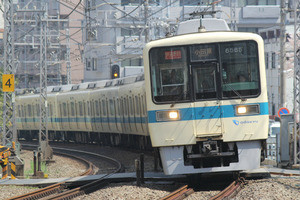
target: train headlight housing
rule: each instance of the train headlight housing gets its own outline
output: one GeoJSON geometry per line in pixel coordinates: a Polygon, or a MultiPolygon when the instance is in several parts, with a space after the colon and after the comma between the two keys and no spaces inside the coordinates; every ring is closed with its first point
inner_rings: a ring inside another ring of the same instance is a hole
{"type": "Polygon", "coordinates": [[[252,115],[259,114],[260,112],[259,105],[257,104],[255,105],[242,105],[236,106],[235,111],[237,116],[238,115],[252,115]]]}
{"type": "Polygon", "coordinates": [[[175,121],[180,120],[180,112],[177,110],[171,110],[169,111],[157,111],[156,114],[156,120],[159,121],[175,121]]]}

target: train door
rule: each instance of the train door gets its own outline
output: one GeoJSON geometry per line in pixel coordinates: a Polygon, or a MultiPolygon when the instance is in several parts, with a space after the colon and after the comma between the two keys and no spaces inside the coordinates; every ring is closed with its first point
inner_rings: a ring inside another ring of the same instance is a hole
{"type": "Polygon", "coordinates": [[[217,137],[222,134],[222,113],[220,97],[220,77],[219,63],[215,62],[206,62],[192,65],[192,75],[194,94],[195,104],[194,102],[195,132],[197,137],[208,136],[217,137]]]}

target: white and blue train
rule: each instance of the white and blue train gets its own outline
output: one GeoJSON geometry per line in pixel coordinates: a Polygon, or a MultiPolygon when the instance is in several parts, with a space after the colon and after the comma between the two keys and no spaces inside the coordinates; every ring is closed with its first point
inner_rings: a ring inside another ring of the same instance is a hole
{"type": "MultiPolygon", "coordinates": [[[[48,87],[48,120],[49,140],[71,140],[77,142],[96,142],[105,144],[137,146],[141,148],[153,147],[159,150],[160,158],[165,174],[188,174],[230,171],[238,171],[259,168],[260,164],[261,152],[265,147],[265,142],[268,136],[268,106],[263,41],[257,34],[222,31],[185,34],[157,40],[150,42],[145,46],[143,54],[144,62],[144,75],[82,84],[52,87],[48,87]]],[[[39,94],[23,94],[16,97],[17,107],[17,120],[19,136],[29,139],[37,135],[39,128],[39,94]]]]}

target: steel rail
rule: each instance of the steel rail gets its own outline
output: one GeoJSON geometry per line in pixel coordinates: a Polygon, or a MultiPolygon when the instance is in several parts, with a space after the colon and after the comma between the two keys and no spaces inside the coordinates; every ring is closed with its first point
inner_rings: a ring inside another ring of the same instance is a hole
{"type": "Polygon", "coordinates": [[[44,188],[25,194],[10,198],[8,199],[11,200],[25,200],[38,199],[57,193],[63,191],[65,188],[65,182],[61,182],[61,183],[54,184],[44,188]]]}
{"type": "Polygon", "coordinates": [[[245,183],[245,179],[243,178],[238,178],[238,179],[234,181],[227,187],[222,191],[213,197],[209,199],[211,200],[217,200],[226,199],[234,197],[241,189],[245,183]]]}
{"type": "MultiPolygon", "coordinates": [[[[65,182],[58,183],[41,189],[36,191],[15,197],[14,197],[8,200],[21,200],[38,199],[43,197],[45,199],[69,199],[85,194],[95,191],[100,188],[105,186],[109,184],[109,182],[105,179],[112,175],[119,172],[122,168],[122,164],[118,161],[112,158],[98,154],[82,151],[69,149],[59,148],[52,148],[54,149],[66,151],[77,152],[83,153],[96,156],[106,160],[112,163],[118,168],[111,173],[110,173],[97,180],[79,187],[70,190],[64,191],[62,191],[67,189],[65,182]],[[47,196],[51,195],[51,197],[46,198],[48,197],[47,196]],[[54,194],[57,193],[59,194],[54,194]]],[[[23,145],[26,146],[30,146],[32,147],[34,145],[23,145]]],[[[76,156],[71,155],[75,158],[76,156]]],[[[59,153],[62,154],[64,153],[59,153]]]]}
{"type": "Polygon", "coordinates": [[[186,185],[176,190],[164,197],[159,200],[180,200],[185,198],[191,194],[195,192],[194,191],[192,188],[188,188],[188,185],[186,185]]]}

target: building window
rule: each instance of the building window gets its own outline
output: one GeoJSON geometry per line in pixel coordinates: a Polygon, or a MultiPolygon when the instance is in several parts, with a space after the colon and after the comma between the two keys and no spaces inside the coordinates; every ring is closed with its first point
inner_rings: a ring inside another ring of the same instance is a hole
{"type": "Polygon", "coordinates": [[[276,0],[248,0],[244,1],[238,1],[238,5],[242,7],[244,6],[251,5],[280,5],[280,2],[276,3],[276,0]]]}
{"type": "Polygon", "coordinates": [[[274,32],[275,31],[268,31],[268,39],[274,38],[275,37],[274,32]]]}
{"type": "Polygon", "coordinates": [[[95,71],[97,70],[97,58],[86,58],[86,70],[88,71],[92,71],[90,70],[95,71]]]}
{"type": "Polygon", "coordinates": [[[91,70],[91,64],[90,59],[86,58],[86,70],[89,71],[91,70]]]}
{"type": "MultiPolygon", "coordinates": [[[[145,1],[137,0],[121,0],[121,4],[122,6],[131,5],[140,5],[145,1]]],[[[148,1],[149,5],[160,5],[160,0],[150,0],[148,1]]]]}
{"type": "Polygon", "coordinates": [[[97,59],[96,58],[92,58],[92,70],[95,71],[97,70],[97,59]]]}
{"type": "Polygon", "coordinates": [[[275,64],[276,60],[274,59],[276,59],[275,52],[273,52],[272,55],[272,68],[274,69],[275,68],[275,64]]]}
{"type": "Polygon", "coordinates": [[[267,37],[266,32],[261,32],[260,35],[264,40],[268,38],[267,37]]]}

